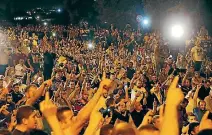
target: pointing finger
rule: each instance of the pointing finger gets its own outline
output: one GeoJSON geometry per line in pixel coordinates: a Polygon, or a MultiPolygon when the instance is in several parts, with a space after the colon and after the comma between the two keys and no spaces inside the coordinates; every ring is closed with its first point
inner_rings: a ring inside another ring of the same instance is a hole
{"type": "Polygon", "coordinates": [[[49,93],[50,92],[46,92],[45,97],[45,101],[49,102],[48,101],[50,100],[49,93]]]}

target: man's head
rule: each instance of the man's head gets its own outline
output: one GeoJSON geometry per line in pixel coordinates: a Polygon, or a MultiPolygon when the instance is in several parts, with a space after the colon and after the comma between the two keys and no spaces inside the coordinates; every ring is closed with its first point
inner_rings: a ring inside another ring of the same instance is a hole
{"type": "Polygon", "coordinates": [[[114,127],[111,135],[136,135],[136,131],[135,130],[130,124],[124,123],[120,123],[118,124],[114,127]]]}
{"type": "Polygon", "coordinates": [[[159,115],[156,115],[154,116],[152,121],[154,126],[158,129],[160,129],[161,126],[160,117],[159,115]]]}
{"type": "Polygon", "coordinates": [[[211,85],[209,80],[206,80],[204,83],[204,87],[208,89],[208,87],[209,89],[211,85]]]}
{"type": "Polygon", "coordinates": [[[190,123],[197,122],[196,116],[193,114],[191,115],[189,115],[188,118],[188,122],[190,123]]]}
{"type": "Polygon", "coordinates": [[[18,108],[16,116],[17,124],[17,125],[21,125],[25,127],[28,130],[35,129],[37,124],[36,122],[37,116],[37,112],[36,114],[35,108],[34,108],[30,106],[20,106],[22,107],[18,108]]]}
{"type": "Polygon", "coordinates": [[[38,84],[40,85],[44,82],[44,78],[43,77],[39,77],[37,80],[38,84]]]}
{"type": "Polygon", "coordinates": [[[120,102],[118,108],[119,111],[121,112],[125,112],[126,110],[126,104],[124,102],[120,102]]]}
{"type": "Polygon", "coordinates": [[[198,102],[198,106],[200,109],[200,110],[204,111],[206,108],[206,102],[203,100],[202,100],[198,102]]]}
{"type": "Polygon", "coordinates": [[[17,93],[18,91],[19,93],[19,84],[17,83],[13,85],[13,91],[17,93]]]}
{"type": "Polygon", "coordinates": [[[199,131],[199,123],[198,122],[194,122],[189,124],[188,134],[191,135],[197,135],[199,131]]]}
{"type": "Polygon", "coordinates": [[[26,97],[29,98],[33,97],[37,89],[37,86],[33,84],[30,84],[32,85],[27,86],[25,90],[26,97]]]}
{"type": "Polygon", "coordinates": [[[185,97],[181,104],[181,107],[185,109],[187,106],[189,102],[185,97]]]}
{"type": "Polygon", "coordinates": [[[7,94],[6,97],[7,104],[8,103],[12,103],[13,99],[11,94],[7,94]]]}
{"type": "Polygon", "coordinates": [[[69,127],[72,123],[73,117],[74,119],[74,114],[72,110],[71,111],[69,107],[59,107],[57,110],[57,117],[60,123],[62,129],[65,129],[69,127]]]}
{"type": "Polygon", "coordinates": [[[111,135],[112,131],[114,126],[110,124],[109,124],[102,126],[100,130],[100,135],[111,135]]]}
{"type": "Polygon", "coordinates": [[[147,125],[140,127],[138,130],[140,135],[159,135],[159,128],[158,130],[155,126],[151,125],[147,125]]]}
{"type": "Polygon", "coordinates": [[[139,102],[135,102],[134,107],[136,111],[140,111],[143,110],[143,107],[141,103],[139,102]]]}

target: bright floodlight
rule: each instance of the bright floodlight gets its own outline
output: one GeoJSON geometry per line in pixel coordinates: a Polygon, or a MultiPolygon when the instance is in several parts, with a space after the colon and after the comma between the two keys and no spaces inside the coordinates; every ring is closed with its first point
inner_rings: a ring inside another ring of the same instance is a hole
{"type": "Polygon", "coordinates": [[[61,12],[61,9],[56,10],[59,12],[61,12]]]}
{"type": "Polygon", "coordinates": [[[170,32],[172,32],[172,36],[176,38],[182,37],[184,33],[183,27],[179,25],[176,25],[172,27],[172,31],[170,32]]]}
{"type": "Polygon", "coordinates": [[[54,38],[56,35],[56,33],[53,33],[54,38]]]}
{"type": "Polygon", "coordinates": [[[89,43],[88,46],[89,49],[92,49],[93,48],[93,44],[91,43],[89,43]]]}
{"type": "Polygon", "coordinates": [[[143,21],[144,25],[146,25],[150,22],[146,19],[143,21]]]}
{"type": "Polygon", "coordinates": [[[44,22],[45,27],[47,24],[47,22],[44,22]]]}

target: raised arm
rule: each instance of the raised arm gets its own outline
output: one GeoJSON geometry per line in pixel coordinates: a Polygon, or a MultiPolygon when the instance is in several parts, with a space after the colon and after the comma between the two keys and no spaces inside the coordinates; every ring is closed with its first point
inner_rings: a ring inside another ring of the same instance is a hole
{"type": "Polygon", "coordinates": [[[80,111],[76,117],[75,125],[73,125],[77,128],[75,129],[80,129],[83,125],[84,127],[84,123],[88,120],[89,120],[89,119],[94,107],[95,107],[96,103],[98,103],[99,100],[101,96],[103,89],[104,91],[107,86],[108,88],[111,83],[112,82],[108,79],[106,79],[102,81],[98,90],[93,97],[80,111]]]}
{"type": "Polygon", "coordinates": [[[177,110],[179,105],[183,99],[184,97],[183,93],[180,88],[177,88],[179,79],[179,77],[175,77],[168,90],[166,104],[165,112],[162,126],[161,130],[160,135],[167,135],[171,133],[173,135],[179,135],[179,129],[178,116],[178,112],[177,110]]]}
{"type": "Polygon", "coordinates": [[[52,84],[52,80],[51,79],[46,81],[36,90],[36,91],[35,95],[26,101],[26,105],[33,105],[42,95],[46,87],[47,86],[51,86],[52,84]]]}
{"type": "Polygon", "coordinates": [[[106,99],[102,97],[101,97],[99,101],[93,110],[91,114],[89,124],[84,134],[85,135],[95,135],[96,133],[97,132],[98,132],[101,121],[103,118],[102,114],[98,111],[102,108],[105,108],[106,104],[105,106],[106,99]]]}
{"type": "Polygon", "coordinates": [[[197,87],[193,98],[194,104],[194,108],[198,107],[197,106],[197,100],[199,91],[201,87],[201,85],[197,85],[197,87]]]}

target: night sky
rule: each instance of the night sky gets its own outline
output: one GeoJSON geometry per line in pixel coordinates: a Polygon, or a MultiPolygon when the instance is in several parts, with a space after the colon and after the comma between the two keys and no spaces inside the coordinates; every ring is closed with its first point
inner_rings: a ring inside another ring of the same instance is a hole
{"type": "Polygon", "coordinates": [[[24,9],[28,9],[38,7],[40,6],[45,7],[59,6],[62,5],[62,1],[64,0],[0,0],[0,7],[4,7],[6,3],[9,3],[7,2],[12,1],[13,5],[13,8],[17,10],[24,9]]]}

